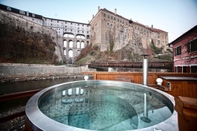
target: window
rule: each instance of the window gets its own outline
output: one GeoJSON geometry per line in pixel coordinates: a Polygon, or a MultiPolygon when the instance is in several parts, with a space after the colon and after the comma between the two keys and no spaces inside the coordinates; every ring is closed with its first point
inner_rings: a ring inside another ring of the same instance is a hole
{"type": "Polygon", "coordinates": [[[197,73],[197,66],[191,66],[191,73],[197,73]]]}
{"type": "Polygon", "coordinates": [[[13,10],[9,7],[7,7],[7,10],[11,11],[13,10]]]}
{"type": "Polygon", "coordinates": [[[106,17],[106,14],[104,12],[104,17],[106,17]]]}
{"type": "Polygon", "coordinates": [[[188,52],[192,52],[197,51],[197,38],[194,39],[188,42],[187,46],[187,50],[188,52]]]}
{"type": "Polygon", "coordinates": [[[181,71],[182,67],[178,67],[177,65],[176,70],[176,72],[183,72],[181,71]]]}
{"type": "Polygon", "coordinates": [[[25,12],[21,10],[20,9],[19,13],[25,15],[25,12]]]}
{"type": "Polygon", "coordinates": [[[186,66],[183,66],[183,73],[187,72],[186,71],[186,66]]]}
{"type": "Polygon", "coordinates": [[[177,55],[181,55],[181,46],[179,46],[175,48],[175,57],[177,55]]]}

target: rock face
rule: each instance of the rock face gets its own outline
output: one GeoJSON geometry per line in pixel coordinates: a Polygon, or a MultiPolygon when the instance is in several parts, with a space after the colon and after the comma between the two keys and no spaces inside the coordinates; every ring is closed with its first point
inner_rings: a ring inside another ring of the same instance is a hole
{"type": "Polygon", "coordinates": [[[55,38],[56,32],[50,29],[41,26],[27,20],[21,18],[17,16],[12,15],[8,13],[1,11],[0,14],[0,62],[14,62],[19,63],[17,62],[24,63],[55,63],[59,59],[57,55],[55,54],[56,50],[55,38]]]}

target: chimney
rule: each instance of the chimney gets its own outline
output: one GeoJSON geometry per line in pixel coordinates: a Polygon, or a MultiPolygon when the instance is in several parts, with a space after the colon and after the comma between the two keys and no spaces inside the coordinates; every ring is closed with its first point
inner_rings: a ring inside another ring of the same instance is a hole
{"type": "Polygon", "coordinates": [[[117,13],[117,9],[115,7],[114,12],[116,15],[117,13]]]}
{"type": "Polygon", "coordinates": [[[94,14],[93,13],[92,18],[94,18],[94,14]]]}
{"type": "Polygon", "coordinates": [[[100,6],[98,6],[98,12],[100,10],[100,6]]]}
{"type": "Polygon", "coordinates": [[[153,25],[151,25],[151,28],[153,28],[153,25]]]}

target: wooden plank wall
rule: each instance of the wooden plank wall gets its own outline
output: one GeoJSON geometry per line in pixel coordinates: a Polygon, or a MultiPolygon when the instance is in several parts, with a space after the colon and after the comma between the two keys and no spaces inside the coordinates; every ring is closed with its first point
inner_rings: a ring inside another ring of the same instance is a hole
{"type": "MultiPolygon", "coordinates": [[[[176,81],[170,81],[171,85],[171,91],[168,91],[166,92],[176,97],[177,96],[181,96],[197,98],[197,81],[178,81],[174,80],[176,81]]],[[[135,83],[142,84],[143,78],[143,73],[141,72],[83,72],[83,74],[93,74],[94,76],[94,80],[116,80],[117,77],[130,78],[131,80],[131,82],[135,83]]],[[[153,72],[149,72],[148,75],[148,84],[149,86],[154,85],[156,85],[156,79],[160,76],[172,76],[193,77],[197,77],[197,73],[171,73],[153,72]]],[[[170,82],[168,81],[164,80],[162,84],[163,86],[167,87],[167,82],[170,82]]],[[[151,86],[153,87],[155,86],[151,86]]]]}
{"type": "MultiPolygon", "coordinates": [[[[132,82],[142,84],[143,74],[142,72],[81,72],[84,74],[93,74],[94,76],[94,80],[116,80],[116,77],[122,76],[123,77],[127,77],[131,78],[131,80],[132,82]]],[[[164,73],[160,72],[149,72],[148,75],[148,84],[156,84],[156,79],[160,76],[182,76],[187,77],[185,76],[192,77],[197,77],[197,73],[183,73],[163,72],[164,73]]]]}
{"type": "Polygon", "coordinates": [[[175,97],[181,96],[188,97],[197,98],[197,81],[186,81],[170,80],[164,80],[163,82],[163,86],[167,86],[167,82],[170,82],[171,84],[171,91],[168,91],[168,93],[175,97]]]}

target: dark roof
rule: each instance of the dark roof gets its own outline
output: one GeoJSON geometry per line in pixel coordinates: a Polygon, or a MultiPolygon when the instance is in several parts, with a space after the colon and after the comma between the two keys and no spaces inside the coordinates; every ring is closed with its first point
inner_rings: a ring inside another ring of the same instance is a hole
{"type": "Polygon", "coordinates": [[[11,12],[16,13],[18,14],[27,16],[27,14],[30,18],[31,17],[39,19],[42,19],[43,21],[43,18],[48,19],[60,21],[69,22],[76,23],[86,25],[90,26],[88,25],[90,24],[78,22],[73,21],[63,20],[51,18],[44,17],[44,16],[33,13],[26,11],[25,11],[18,9],[8,6],[0,4],[0,9],[11,12]],[[22,12],[21,11],[25,13],[23,14],[19,13],[22,12]]]}
{"type": "Polygon", "coordinates": [[[171,45],[172,45],[183,39],[185,38],[183,37],[187,37],[185,36],[190,35],[188,34],[194,31],[196,31],[197,33],[197,25],[195,26],[180,36],[176,39],[170,43],[168,44],[171,45]]]}
{"type": "Polygon", "coordinates": [[[27,16],[27,14],[30,18],[31,17],[39,19],[42,19],[43,17],[44,16],[40,15],[26,11],[21,10],[8,6],[0,4],[0,9],[2,10],[11,12],[16,13],[18,14],[27,16]]]}

